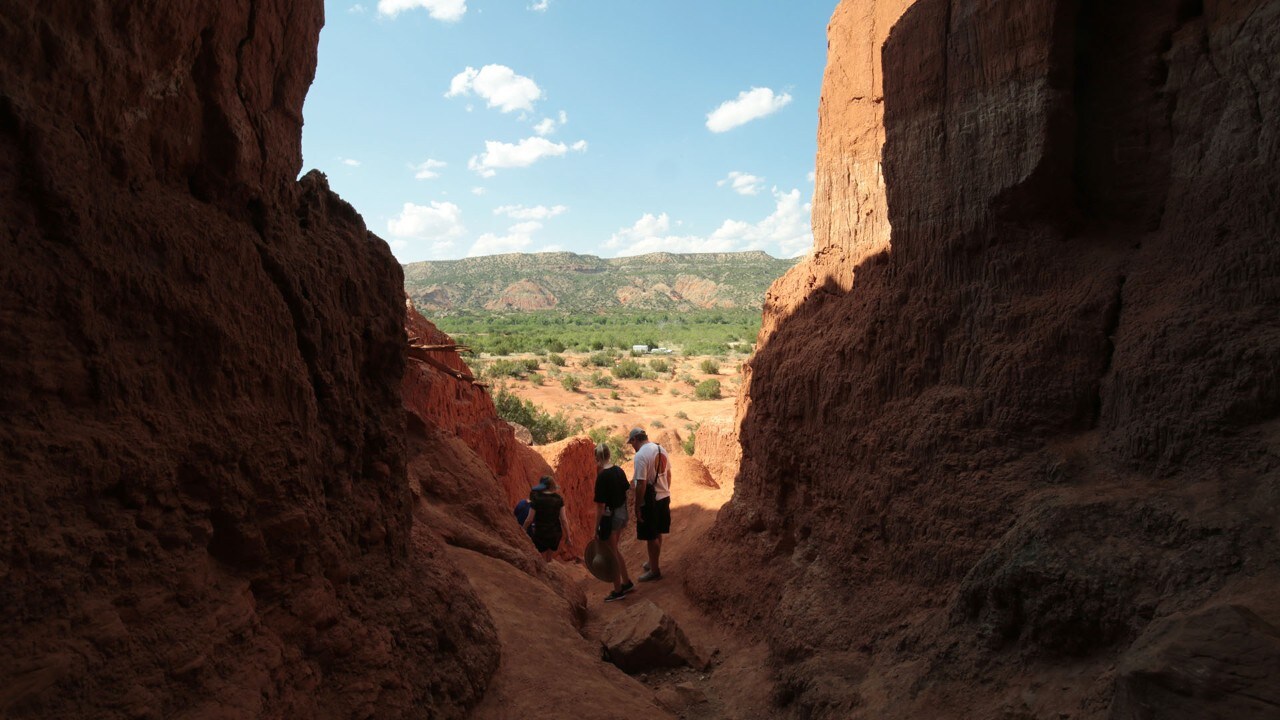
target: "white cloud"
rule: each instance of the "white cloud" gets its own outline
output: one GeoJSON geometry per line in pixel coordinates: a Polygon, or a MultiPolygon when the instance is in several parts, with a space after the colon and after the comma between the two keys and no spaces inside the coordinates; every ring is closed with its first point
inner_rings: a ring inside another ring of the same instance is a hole
{"type": "Polygon", "coordinates": [[[815,171],[809,171],[807,175],[807,179],[810,184],[814,183],[816,179],[815,171]]]}
{"type": "Polygon", "coordinates": [[[655,215],[646,213],[630,227],[619,229],[604,245],[621,256],[637,255],[655,252],[725,252],[749,250],[765,250],[782,257],[793,257],[803,253],[812,247],[812,234],[808,216],[811,206],[801,202],[798,188],[783,193],[774,188],[775,209],[769,216],[756,223],[727,219],[709,236],[671,234],[672,222],[666,213],[655,215]]]}
{"type": "Polygon", "coordinates": [[[571,149],[577,152],[584,152],[588,149],[588,145],[587,141],[583,140],[579,140],[572,144],[571,149]]]}
{"type": "Polygon", "coordinates": [[[532,221],[518,223],[508,228],[507,234],[499,236],[493,233],[487,233],[480,236],[468,251],[467,256],[471,257],[523,251],[533,243],[532,234],[543,227],[541,223],[532,221]]]}
{"type": "Polygon", "coordinates": [[[568,208],[562,204],[549,207],[541,205],[529,207],[521,205],[503,205],[492,210],[495,215],[505,215],[517,220],[545,220],[563,214],[568,208]]]}
{"type": "Polygon", "coordinates": [[[478,186],[471,188],[471,194],[478,196],[482,196],[487,193],[487,189],[483,187],[478,186]]]}
{"type": "Polygon", "coordinates": [[[544,136],[554,133],[557,126],[555,120],[551,118],[545,118],[533,127],[536,134],[544,136]]]}
{"type": "Polygon", "coordinates": [[[417,8],[426,9],[431,18],[446,22],[455,22],[461,20],[467,11],[466,0],[378,0],[378,14],[394,17],[401,12],[417,8]]]}
{"type": "MultiPolygon", "coordinates": [[[[483,177],[493,177],[498,169],[526,167],[543,158],[561,156],[565,155],[570,148],[562,143],[556,143],[541,137],[529,137],[512,144],[495,141],[486,141],[484,153],[469,160],[468,167],[483,177]]],[[[586,141],[579,141],[571,147],[576,151],[586,151],[586,141]]]]}
{"type": "Polygon", "coordinates": [[[447,166],[446,162],[432,159],[429,159],[416,165],[411,165],[411,169],[415,171],[414,178],[420,180],[433,179],[439,177],[437,170],[441,169],[447,166]]]}
{"type": "Polygon", "coordinates": [[[532,112],[533,103],[542,97],[542,91],[532,79],[516,74],[509,66],[490,64],[478,69],[468,67],[451,79],[449,91],[445,94],[447,98],[474,93],[486,100],[488,107],[497,107],[504,113],[520,110],[532,112]]]}
{"type": "Polygon", "coordinates": [[[736,100],[726,101],[707,115],[706,127],[713,132],[718,133],[724,132],[756,119],[772,114],[791,102],[792,98],[787,92],[776,96],[771,88],[752,88],[751,90],[740,92],[736,100]]]}
{"type": "Polygon", "coordinates": [[[344,165],[351,167],[358,167],[362,164],[359,160],[348,158],[339,158],[340,162],[344,165]]]}
{"type": "Polygon", "coordinates": [[[530,5],[528,9],[532,11],[545,12],[548,8],[550,0],[537,0],[534,4],[530,5]]]}
{"type": "Polygon", "coordinates": [[[753,196],[758,194],[763,187],[763,178],[758,177],[750,174],[737,171],[731,171],[725,179],[717,181],[717,186],[722,187],[728,184],[736,192],[741,195],[753,196]]]}
{"type": "Polygon", "coordinates": [[[401,213],[388,222],[388,232],[392,237],[403,240],[421,240],[434,242],[438,244],[451,244],[452,240],[463,236],[466,231],[461,219],[461,210],[455,203],[433,201],[428,205],[404,204],[401,213]]]}
{"type": "Polygon", "coordinates": [[[355,4],[349,8],[348,12],[354,14],[362,14],[366,12],[366,8],[361,4],[355,4]]]}
{"type": "Polygon", "coordinates": [[[561,109],[558,114],[558,121],[560,125],[567,124],[568,121],[567,117],[567,113],[561,109]]]}

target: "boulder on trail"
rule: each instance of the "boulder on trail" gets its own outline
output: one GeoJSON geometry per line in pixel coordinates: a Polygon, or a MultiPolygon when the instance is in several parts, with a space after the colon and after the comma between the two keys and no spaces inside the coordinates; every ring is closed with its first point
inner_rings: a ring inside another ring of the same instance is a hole
{"type": "Polygon", "coordinates": [[[705,664],[674,620],[666,612],[650,601],[642,601],[612,620],[605,628],[601,638],[604,658],[625,672],[633,674],[659,668],[687,666],[704,669],[705,664]]]}

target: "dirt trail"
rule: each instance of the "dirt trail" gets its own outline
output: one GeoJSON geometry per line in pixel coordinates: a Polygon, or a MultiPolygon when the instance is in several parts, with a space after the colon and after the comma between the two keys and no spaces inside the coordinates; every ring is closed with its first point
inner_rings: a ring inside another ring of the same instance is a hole
{"type": "MultiPolygon", "coordinates": [[[[744,637],[703,612],[691,602],[683,589],[684,555],[710,530],[720,507],[733,496],[732,483],[716,489],[683,482],[676,475],[672,490],[672,533],[665,539],[662,556],[663,580],[637,584],[637,589],[625,600],[607,604],[602,601],[612,587],[595,579],[579,568],[588,605],[588,619],[584,632],[590,638],[598,638],[608,622],[631,605],[644,600],[652,601],[673,617],[702,656],[712,662],[707,672],[690,669],[657,672],[637,678],[657,692],[660,699],[671,702],[676,686],[692,687],[707,701],[684,706],[683,702],[676,706],[679,717],[695,720],[734,720],[765,717],[770,714],[770,698],[773,682],[764,664],[767,656],[765,645],[744,637]]],[[[633,525],[627,525],[622,543],[623,553],[633,578],[638,577],[647,558],[644,543],[635,540],[633,525]]]]}
{"type": "MultiPolygon", "coordinates": [[[[503,562],[469,550],[450,547],[449,557],[466,575],[494,619],[502,648],[500,665],[482,703],[472,715],[479,720],[561,718],[570,712],[574,718],[684,718],[692,720],[743,720],[768,716],[772,680],[764,666],[767,655],[764,645],[743,638],[694,606],[684,592],[682,575],[684,554],[709,530],[721,505],[732,496],[732,485],[716,489],[681,483],[677,476],[673,489],[673,530],[663,549],[663,580],[639,585],[626,601],[608,604],[602,600],[612,587],[591,577],[580,564],[553,563],[581,587],[587,597],[587,620],[580,632],[573,624],[573,608],[547,584],[503,562]],[[642,599],[653,602],[674,618],[710,667],[706,671],[687,668],[629,676],[600,659],[599,639],[608,621],[642,599]]],[[[628,525],[622,548],[634,578],[645,560],[645,545],[635,540],[633,527],[628,525]]]]}
{"type": "Polygon", "coordinates": [[[483,701],[471,715],[477,720],[558,720],[569,715],[586,720],[613,720],[617,718],[668,718],[673,717],[657,705],[651,691],[610,664],[601,661],[598,646],[582,637],[572,624],[571,606],[544,583],[504,562],[464,549],[451,547],[448,557],[465,572],[476,592],[493,617],[501,646],[501,661],[483,701]]]}

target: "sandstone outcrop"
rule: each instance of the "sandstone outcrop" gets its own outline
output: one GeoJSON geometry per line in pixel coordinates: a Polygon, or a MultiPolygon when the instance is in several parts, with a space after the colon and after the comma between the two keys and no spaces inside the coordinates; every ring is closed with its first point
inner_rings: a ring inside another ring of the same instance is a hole
{"type": "Polygon", "coordinates": [[[560,493],[566,502],[566,513],[570,542],[563,543],[557,556],[567,560],[580,559],[587,544],[595,535],[595,515],[594,492],[597,469],[594,456],[594,444],[587,437],[573,437],[551,444],[532,448],[546,461],[560,488],[560,493]]]}
{"type": "Polygon", "coordinates": [[[1271,655],[1280,612],[1277,528],[1280,458],[1275,425],[1280,406],[1280,148],[1274,119],[1280,116],[1280,2],[1131,2],[843,0],[833,16],[819,127],[813,255],[771,288],[740,414],[743,457],[735,492],[685,582],[696,597],[770,639],[779,681],[777,714],[801,717],[1160,717],[1176,694],[1181,716],[1239,716],[1275,692],[1255,661],[1271,655]]]}
{"type": "Polygon", "coordinates": [[[604,629],[601,639],[605,658],[625,672],[635,673],[670,667],[688,666],[700,669],[705,665],[674,619],[651,601],[641,600],[610,621],[604,629]]]}
{"type": "Polygon", "coordinates": [[[8,717],[457,717],[478,702],[498,661],[495,626],[433,533],[412,531],[413,499],[406,475],[401,379],[404,368],[402,273],[387,249],[316,172],[299,179],[302,99],[313,75],[323,10],[320,0],[138,4],[56,1],[0,4],[0,257],[0,337],[8,351],[0,360],[0,445],[4,450],[0,535],[0,713],[8,717]]]}
{"type": "Polygon", "coordinates": [[[736,419],[732,417],[715,416],[701,422],[694,434],[695,455],[707,469],[717,486],[732,484],[737,474],[742,455],[742,450],[738,437],[736,419]]]}

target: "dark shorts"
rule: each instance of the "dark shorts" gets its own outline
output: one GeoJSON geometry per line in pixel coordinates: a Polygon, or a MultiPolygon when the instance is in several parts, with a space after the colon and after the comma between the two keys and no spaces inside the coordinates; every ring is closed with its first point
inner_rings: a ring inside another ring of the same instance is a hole
{"type": "Polygon", "coordinates": [[[642,540],[651,540],[656,539],[662,534],[668,534],[670,530],[670,497],[651,503],[646,503],[643,508],[643,519],[636,525],[637,539],[642,540]]]}
{"type": "Polygon", "coordinates": [[[539,552],[554,551],[558,549],[562,538],[562,534],[558,532],[553,534],[540,534],[535,532],[532,537],[535,547],[539,552]]]}

